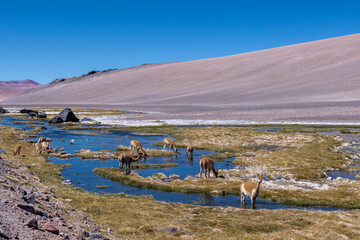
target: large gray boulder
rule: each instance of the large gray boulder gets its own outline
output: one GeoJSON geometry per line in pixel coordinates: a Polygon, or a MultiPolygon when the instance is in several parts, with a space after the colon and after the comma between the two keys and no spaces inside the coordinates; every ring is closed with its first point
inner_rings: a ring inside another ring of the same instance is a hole
{"type": "Polygon", "coordinates": [[[75,122],[79,122],[79,120],[75,115],[70,108],[66,108],[60,112],[59,117],[65,122],[70,122],[68,121],[75,122]]]}
{"type": "Polygon", "coordinates": [[[75,115],[70,108],[66,108],[60,112],[59,116],[55,116],[48,122],[50,123],[54,123],[71,122],[79,122],[79,120],[75,115]]]}

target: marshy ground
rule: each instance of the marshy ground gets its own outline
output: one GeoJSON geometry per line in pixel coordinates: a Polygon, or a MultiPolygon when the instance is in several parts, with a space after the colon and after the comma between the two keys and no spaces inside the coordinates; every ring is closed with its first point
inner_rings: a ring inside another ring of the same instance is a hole
{"type": "MultiPolygon", "coordinates": [[[[201,149],[219,152],[212,156],[220,162],[226,158],[234,158],[235,168],[230,170],[219,170],[224,179],[199,179],[195,177],[167,182],[150,178],[144,178],[136,174],[127,175],[115,168],[105,169],[95,169],[96,173],[127,184],[166,191],[216,193],[238,195],[240,183],[244,181],[251,181],[258,174],[266,174],[266,180],[262,184],[259,197],[281,203],[302,206],[330,206],[348,209],[359,209],[360,184],[357,180],[337,179],[330,179],[326,176],[328,172],[339,171],[356,171],[357,153],[346,153],[340,149],[344,142],[339,138],[318,133],[320,131],[336,131],[358,135],[358,130],[348,126],[290,126],[286,125],[258,126],[239,126],[183,127],[169,126],[147,127],[103,127],[70,124],[64,128],[73,130],[86,129],[91,132],[104,131],[121,131],[168,134],[177,140],[178,147],[185,147],[190,143],[195,147],[195,151],[201,149]]],[[[123,194],[107,194],[103,195],[87,192],[71,185],[63,185],[60,172],[67,165],[57,165],[47,162],[44,156],[37,156],[33,144],[22,141],[24,157],[14,157],[9,154],[6,157],[19,163],[27,165],[43,182],[51,188],[60,199],[71,199],[71,206],[86,213],[90,219],[105,229],[111,228],[115,238],[146,239],[175,239],[179,238],[192,239],[237,239],[241,238],[252,239],[360,239],[360,210],[328,212],[290,209],[276,210],[247,210],[230,207],[208,207],[185,204],[154,201],[151,196],[135,196],[123,194]]],[[[8,153],[25,133],[6,128],[1,131],[0,146],[8,153]]]]}

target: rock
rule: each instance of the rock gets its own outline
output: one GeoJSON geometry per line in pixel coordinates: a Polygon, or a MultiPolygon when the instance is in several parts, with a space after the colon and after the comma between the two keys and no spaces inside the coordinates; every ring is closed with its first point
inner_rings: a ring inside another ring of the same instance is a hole
{"type": "Polygon", "coordinates": [[[97,239],[104,239],[104,237],[98,234],[93,234],[91,235],[90,236],[90,240],[97,239]]]}
{"type": "Polygon", "coordinates": [[[33,206],[28,205],[18,204],[17,206],[22,209],[31,213],[35,214],[35,210],[33,206]]]}
{"type": "Polygon", "coordinates": [[[0,108],[0,114],[10,113],[9,112],[9,111],[1,107],[0,108]]]}
{"type": "Polygon", "coordinates": [[[81,231],[80,235],[82,237],[80,238],[88,237],[91,235],[86,231],[81,231]]]}
{"type": "Polygon", "coordinates": [[[33,112],[29,112],[27,115],[27,118],[46,118],[47,116],[45,112],[41,111],[40,112],[36,111],[31,111],[33,112]]]}
{"type": "Polygon", "coordinates": [[[27,114],[31,112],[34,112],[34,110],[27,109],[24,109],[20,110],[20,113],[27,114]]]}
{"type": "Polygon", "coordinates": [[[46,130],[47,128],[43,126],[39,126],[41,127],[36,127],[35,130],[46,130]]]}
{"type": "Polygon", "coordinates": [[[180,176],[176,174],[173,174],[168,177],[172,180],[180,179],[180,176]]]}
{"type": "Polygon", "coordinates": [[[152,178],[158,180],[163,180],[167,179],[167,176],[165,174],[161,173],[156,173],[154,174],[153,174],[152,178]]]}
{"type": "Polygon", "coordinates": [[[37,229],[38,227],[38,223],[36,219],[32,219],[25,225],[31,228],[37,229]]]}
{"type": "Polygon", "coordinates": [[[47,116],[45,112],[43,111],[39,111],[37,115],[37,118],[46,118],[47,116]]]}
{"type": "Polygon", "coordinates": [[[59,117],[65,122],[70,122],[68,121],[75,122],[79,122],[79,120],[75,115],[70,108],[66,108],[60,112],[59,117]]]}
{"type": "Polygon", "coordinates": [[[59,230],[52,225],[47,223],[45,225],[44,223],[43,229],[46,231],[50,232],[54,234],[59,234],[59,230]]]}
{"type": "Polygon", "coordinates": [[[360,173],[355,176],[355,180],[360,180],[360,173]]]}
{"type": "Polygon", "coordinates": [[[227,193],[223,190],[213,190],[211,193],[215,195],[224,195],[227,193]]]}
{"type": "Polygon", "coordinates": [[[171,227],[173,228],[168,228],[164,230],[172,234],[177,232],[178,231],[180,230],[177,228],[171,227]]]}
{"type": "Polygon", "coordinates": [[[25,195],[27,195],[27,193],[24,189],[20,189],[19,191],[21,195],[22,193],[23,197],[25,195]]]}
{"type": "Polygon", "coordinates": [[[1,147],[0,150],[0,155],[6,155],[6,153],[1,147]]]}
{"type": "Polygon", "coordinates": [[[65,150],[63,147],[58,150],[61,152],[65,151],[65,150]]]}
{"type": "Polygon", "coordinates": [[[64,180],[63,179],[62,184],[68,185],[72,184],[71,180],[64,180]]]}
{"type": "Polygon", "coordinates": [[[3,203],[6,204],[10,202],[8,200],[4,200],[3,203]]]}
{"type": "Polygon", "coordinates": [[[54,116],[50,121],[49,119],[49,123],[61,123],[65,121],[61,120],[63,119],[58,116],[54,116]]]}
{"type": "Polygon", "coordinates": [[[85,117],[81,119],[80,122],[94,122],[95,120],[85,117]]]}
{"type": "Polygon", "coordinates": [[[34,204],[35,202],[35,196],[36,195],[32,194],[28,197],[23,197],[24,200],[29,203],[34,204]]]}

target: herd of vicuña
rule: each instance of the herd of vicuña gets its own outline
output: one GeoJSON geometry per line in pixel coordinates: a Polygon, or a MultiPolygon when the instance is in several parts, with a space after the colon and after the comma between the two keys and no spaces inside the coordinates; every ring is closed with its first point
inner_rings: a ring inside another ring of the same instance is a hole
{"type": "MultiPolygon", "coordinates": [[[[147,153],[146,152],[139,141],[135,140],[130,140],[130,152],[136,151],[138,156],[134,158],[130,155],[124,154],[119,155],[118,159],[119,163],[119,168],[123,168],[124,166],[130,170],[132,163],[138,161],[142,156],[146,157],[147,153]]],[[[240,188],[241,200],[242,204],[244,202],[246,197],[250,198],[252,204],[254,204],[259,192],[260,185],[262,181],[262,176],[258,176],[258,180],[256,186],[252,184],[246,182],[241,184],[240,188]]],[[[200,170],[200,178],[202,178],[202,174],[205,173],[205,179],[210,178],[210,174],[212,170],[214,176],[218,179],[218,170],[221,168],[215,169],[214,159],[205,157],[199,160],[200,170]]],[[[36,143],[36,153],[40,154],[47,151],[49,148],[49,143],[52,141],[41,136],[36,143]]],[[[163,150],[165,151],[168,145],[170,152],[172,149],[176,152],[178,152],[178,148],[177,148],[174,140],[169,138],[163,138],[163,145],[164,143],[163,150]]],[[[189,145],[186,150],[188,160],[192,160],[193,158],[194,147],[191,145],[189,145]]],[[[20,155],[21,145],[16,145],[14,151],[14,155],[20,155]]]]}

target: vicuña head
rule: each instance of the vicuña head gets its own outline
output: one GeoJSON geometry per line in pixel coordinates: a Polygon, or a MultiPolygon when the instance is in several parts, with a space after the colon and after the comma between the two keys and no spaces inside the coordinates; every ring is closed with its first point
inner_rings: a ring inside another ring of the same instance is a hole
{"type": "Polygon", "coordinates": [[[258,175],[257,178],[257,182],[256,186],[247,182],[241,184],[240,188],[241,198],[241,202],[244,202],[246,197],[250,197],[252,206],[254,204],[259,192],[260,185],[262,181],[263,180],[261,175],[258,175]]]}

